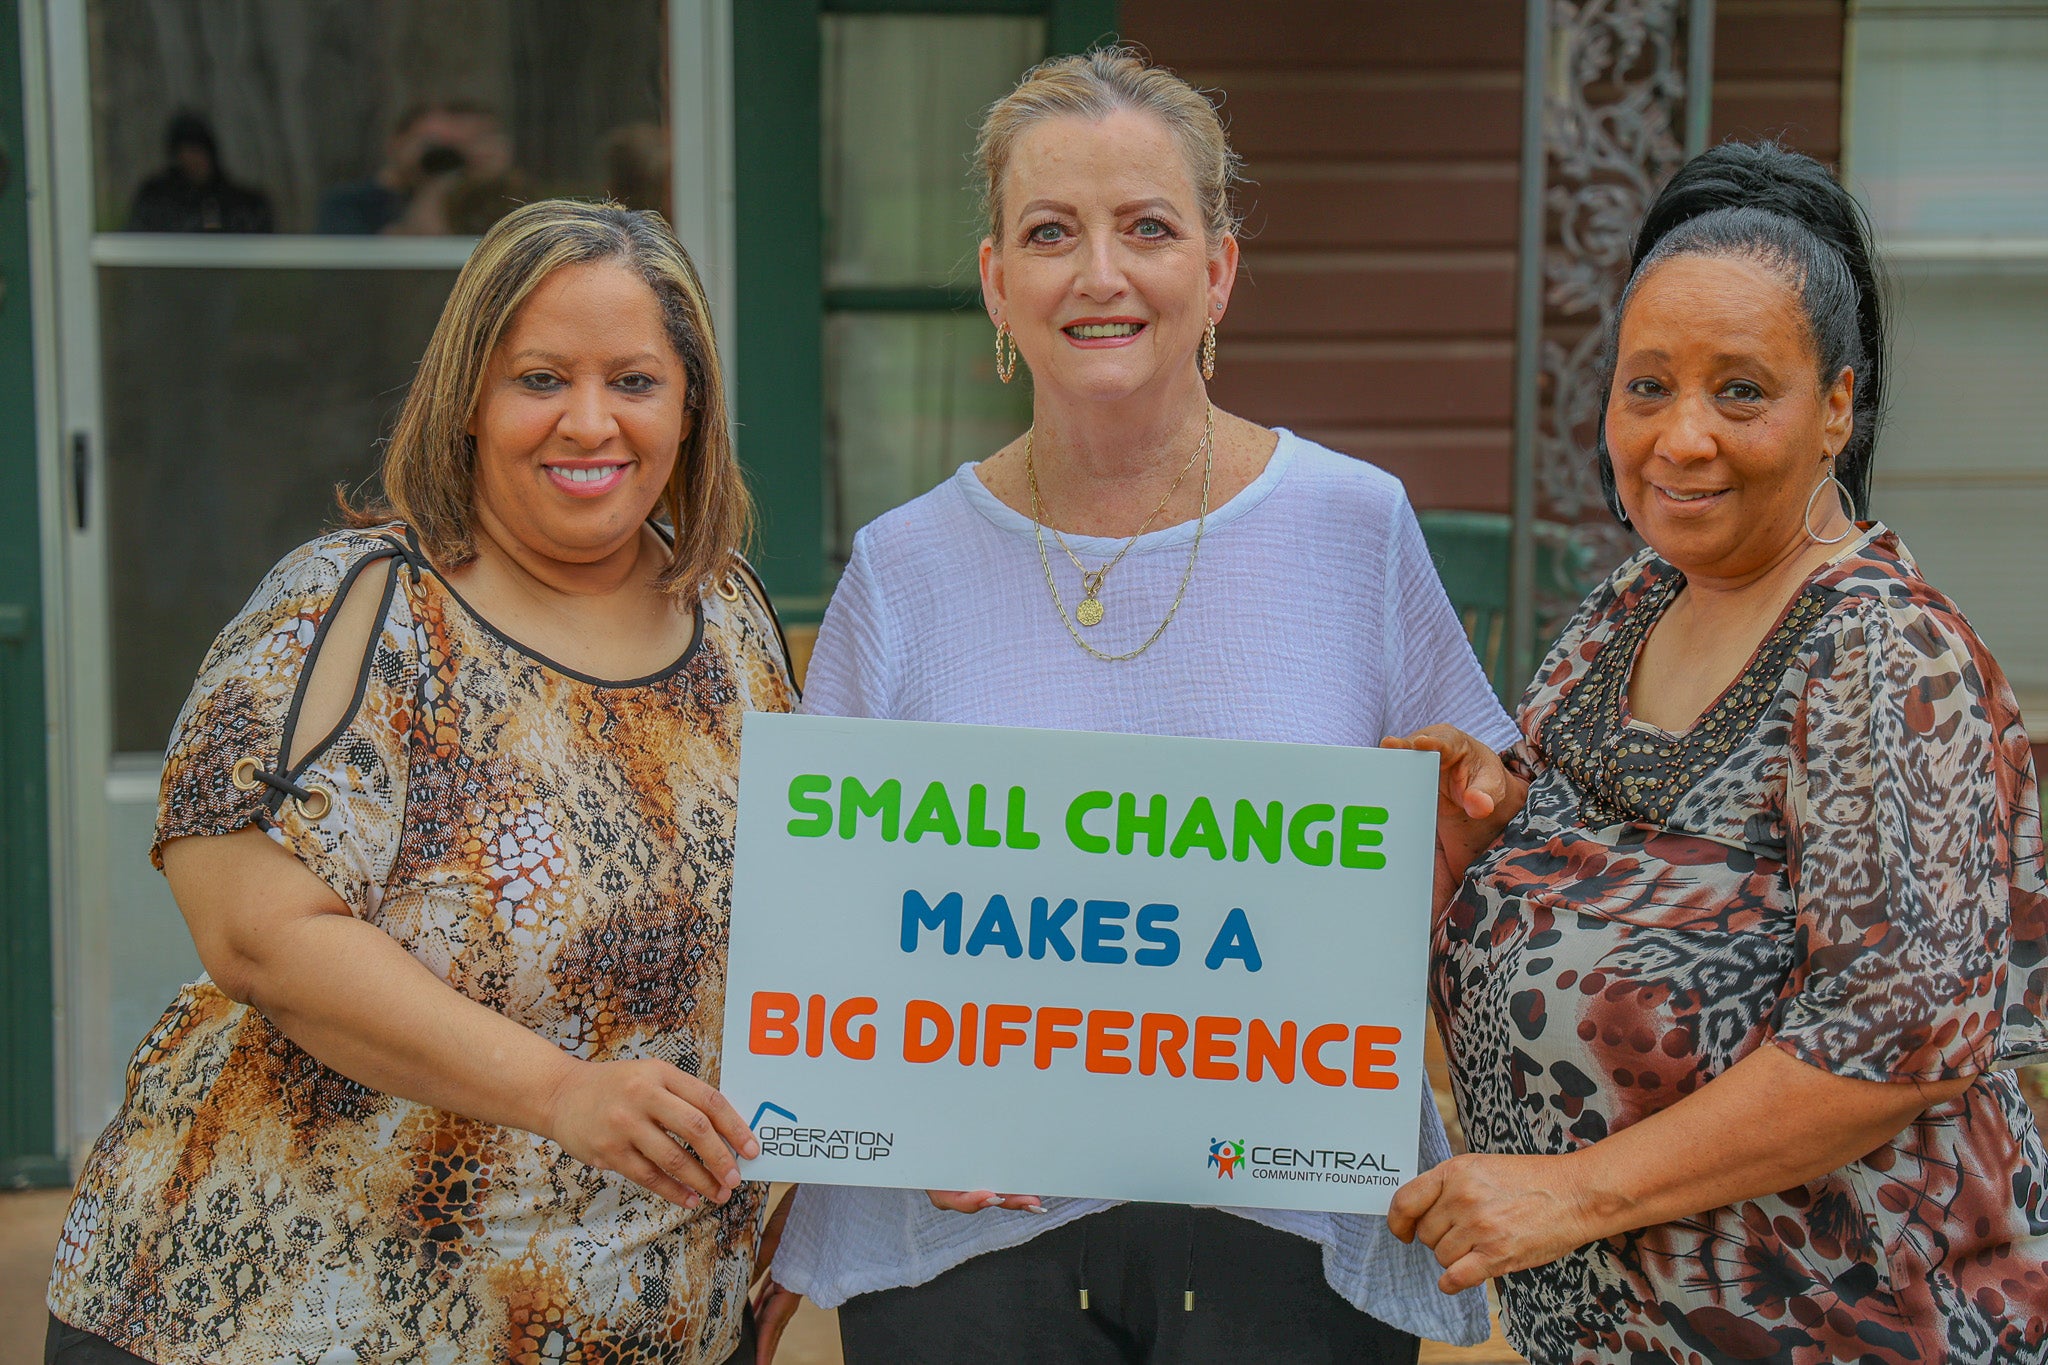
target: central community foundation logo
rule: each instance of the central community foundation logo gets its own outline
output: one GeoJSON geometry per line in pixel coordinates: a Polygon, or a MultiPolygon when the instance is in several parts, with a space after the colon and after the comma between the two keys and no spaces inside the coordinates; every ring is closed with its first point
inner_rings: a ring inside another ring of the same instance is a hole
{"type": "Polygon", "coordinates": [[[1209,1147],[1208,1166],[1216,1168],[1218,1178],[1234,1178],[1237,1168],[1245,1159],[1245,1145],[1242,1140],[1211,1140],[1209,1147]]]}
{"type": "Polygon", "coordinates": [[[1397,1187],[1403,1180],[1403,1162],[1388,1153],[1334,1148],[1305,1148],[1236,1139],[1209,1140],[1206,1166],[1214,1171],[1218,1179],[1235,1179],[1241,1172],[1253,1180],[1281,1180],[1397,1187]]]}

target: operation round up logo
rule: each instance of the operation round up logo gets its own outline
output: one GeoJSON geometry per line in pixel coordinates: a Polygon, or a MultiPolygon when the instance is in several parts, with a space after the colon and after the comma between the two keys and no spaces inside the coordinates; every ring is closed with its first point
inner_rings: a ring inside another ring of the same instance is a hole
{"type": "Polygon", "coordinates": [[[894,1144],[894,1132],[801,1125],[795,1113],[770,1102],[764,1102],[757,1110],[751,1125],[765,1155],[833,1160],[876,1161],[890,1157],[894,1144]],[[771,1115],[786,1119],[788,1123],[762,1122],[771,1115]]]}

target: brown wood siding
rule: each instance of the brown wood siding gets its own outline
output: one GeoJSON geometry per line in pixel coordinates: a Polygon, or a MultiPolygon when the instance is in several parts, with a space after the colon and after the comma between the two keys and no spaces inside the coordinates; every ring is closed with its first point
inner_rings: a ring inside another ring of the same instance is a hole
{"type": "Polygon", "coordinates": [[[1840,0],[1720,0],[1716,14],[1715,86],[1711,136],[1716,141],[1770,136],[1831,164],[1840,157],[1846,8],[1840,0]]]}
{"type": "Polygon", "coordinates": [[[1234,145],[1248,162],[1247,230],[1241,278],[1222,332],[1215,392],[1219,403],[1257,421],[1285,426],[1401,476],[1418,505],[1507,508],[1523,14],[1521,0],[1463,0],[1455,6],[1351,0],[1279,0],[1255,8],[1219,0],[1123,0],[1123,33],[1197,84],[1221,92],[1234,145]]]}
{"type": "MultiPolygon", "coordinates": [[[[1523,15],[1520,0],[1465,0],[1422,6],[1405,0],[1274,0],[1250,10],[1239,0],[1124,0],[1122,33],[1201,86],[1222,92],[1234,144],[1249,165],[1244,269],[1222,334],[1215,394],[1224,407],[1370,460],[1401,477],[1418,506],[1508,508],[1523,15]]],[[[1775,135],[1828,160],[1839,154],[1843,6],[1839,0],[1721,0],[1717,20],[1715,137],[1775,135]]]]}

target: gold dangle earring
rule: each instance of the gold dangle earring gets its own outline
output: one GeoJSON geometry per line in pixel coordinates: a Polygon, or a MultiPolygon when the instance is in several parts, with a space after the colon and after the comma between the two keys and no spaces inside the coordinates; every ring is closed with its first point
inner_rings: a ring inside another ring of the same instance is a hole
{"type": "Polygon", "coordinates": [[[1217,332],[1215,320],[1210,320],[1200,350],[1200,373],[1205,382],[1213,380],[1216,366],[1217,332]]]}
{"type": "Polygon", "coordinates": [[[1018,355],[1014,340],[1006,322],[999,322],[995,339],[996,361],[996,371],[1001,382],[1008,384],[1013,380],[1016,370],[1018,355]]]}

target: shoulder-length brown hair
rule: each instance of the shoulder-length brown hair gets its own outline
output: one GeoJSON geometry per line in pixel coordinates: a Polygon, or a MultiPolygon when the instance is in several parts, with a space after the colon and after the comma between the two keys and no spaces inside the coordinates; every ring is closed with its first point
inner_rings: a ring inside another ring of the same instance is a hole
{"type": "Polygon", "coordinates": [[[465,264],[438,321],[384,453],[381,467],[382,497],[362,506],[342,501],[348,523],[367,527],[397,518],[411,525],[431,559],[448,568],[474,560],[473,508],[475,441],[468,433],[495,347],[518,308],[542,280],[563,266],[615,261],[636,272],[660,301],[667,337],[685,371],[687,432],[659,506],[675,533],[670,559],[655,582],[676,594],[700,591],[706,582],[729,572],[751,537],[755,511],[735,455],[710,312],[694,265],[660,214],[608,204],[549,199],[518,208],[489,229],[465,264]]]}

